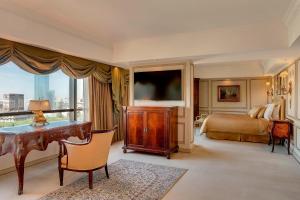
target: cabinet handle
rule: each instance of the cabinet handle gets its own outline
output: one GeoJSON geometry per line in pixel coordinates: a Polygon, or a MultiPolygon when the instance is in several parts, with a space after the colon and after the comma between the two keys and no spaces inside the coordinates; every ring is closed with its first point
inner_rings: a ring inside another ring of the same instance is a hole
{"type": "Polygon", "coordinates": [[[148,132],[148,128],[144,128],[144,132],[147,133],[148,132]]]}

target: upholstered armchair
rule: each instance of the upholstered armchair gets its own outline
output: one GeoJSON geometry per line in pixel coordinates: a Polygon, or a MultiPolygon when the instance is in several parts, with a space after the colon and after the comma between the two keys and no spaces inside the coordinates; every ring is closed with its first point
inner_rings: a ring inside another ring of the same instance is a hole
{"type": "Polygon", "coordinates": [[[93,187],[93,171],[97,170],[101,168],[105,167],[106,176],[109,178],[108,170],[107,165],[107,161],[112,140],[114,132],[115,132],[115,128],[110,130],[98,130],[92,131],[90,137],[87,142],[83,143],[75,143],[65,140],[59,141],[60,151],[58,161],[58,165],[60,182],[60,186],[63,186],[64,170],[74,171],[79,172],[88,172],[89,182],[89,188],[92,189],[93,187]]]}

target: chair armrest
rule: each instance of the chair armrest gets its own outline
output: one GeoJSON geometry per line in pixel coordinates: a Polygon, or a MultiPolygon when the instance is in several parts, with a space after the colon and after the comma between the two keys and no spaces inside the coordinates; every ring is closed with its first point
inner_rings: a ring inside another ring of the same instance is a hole
{"type": "Polygon", "coordinates": [[[112,129],[108,129],[96,130],[92,130],[91,133],[106,133],[111,131],[114,130],[116,131],[118,127],[116,124],[112,129]]]}
{"type": "Polygon", "coordinates": [[[60,143],[65,144],[78,146],[76,145],[80,146],[78,145],[84,145],[88,144],[88,142],[80,143],[73,142],[66,140],[60,140],[60,143]]]}

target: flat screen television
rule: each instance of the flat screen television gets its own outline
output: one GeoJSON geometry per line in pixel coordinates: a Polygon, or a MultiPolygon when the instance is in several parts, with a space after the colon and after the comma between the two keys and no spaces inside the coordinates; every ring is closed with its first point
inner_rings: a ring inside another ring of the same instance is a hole
{"type": "Polygon", "coordinates": [[[175,101],[182,100],[182,70],[168,70],[166,71],[159,71],[137,72],[134,73],[134,100],[143,100],[166,101],[175,101]]]}

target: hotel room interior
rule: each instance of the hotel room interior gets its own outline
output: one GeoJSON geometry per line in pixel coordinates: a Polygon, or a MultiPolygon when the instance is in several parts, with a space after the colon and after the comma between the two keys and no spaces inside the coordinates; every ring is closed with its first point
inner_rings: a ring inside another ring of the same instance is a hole
{"type": "Polygon", "coordinates": [[[0,16],[2,20],[0,31],[0,200],[49,200],[53,199],[96,200],[228,200],[296,200],[300,198],[300,0],[125,0],[91,0],[87,1],[73,0],[0,0],[0,16]]]}

